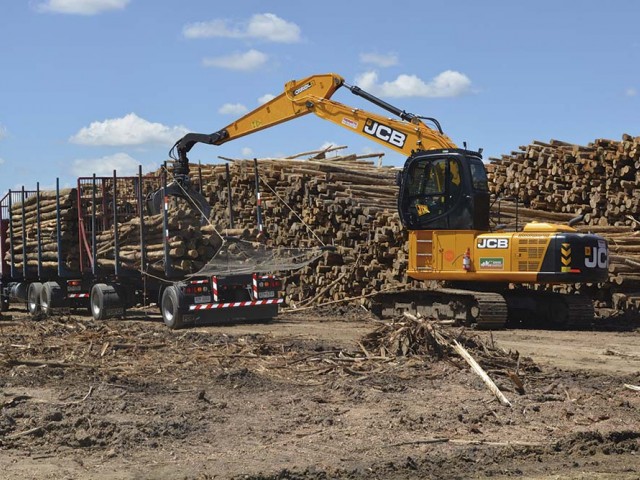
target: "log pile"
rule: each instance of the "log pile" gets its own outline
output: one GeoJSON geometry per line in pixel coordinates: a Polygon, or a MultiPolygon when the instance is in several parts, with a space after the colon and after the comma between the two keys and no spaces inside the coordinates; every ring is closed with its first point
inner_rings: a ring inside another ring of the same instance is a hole
{"type": "MultiPolygon", "coordinates": [[[[38,266],[38,217],[37,194],[32,194],[23,201],[14,201],[11,207],[11,227],[13,239],[14,266],[21,273],[26,259],[28,272],[33,272],[38,266]],[[24,230],[23,227],[23,202],[24,204],[24,230]]],[[[60,191],[61,241],[62,256],[65,266],[72,270],[77,270],[79,249],[77,231],[77,198],[76,189],[65,189],[60,191]]],[[[57,269],[58,265],[57,220],[56,209],[56,193],[49,191],[41,191],[39,195],[40,201],[40,240],[42,247],[41,259],[43,269],[57,269]]],[[[9,261],[11,257],[9,231],[6,244],[5,260],[9,261]]]]}
{"type": "MultiPolygon", "coordinates": [[[[211,227],[202,227],[199,212],[187,205],[183,199],[172,197],[170,201],[168,222],[169,236],[169,256],[173,274],[178,276],[198,272],[218,250],[221,244],[221,239],[211,227]]],[[[164,276],[163,214],[144,216],[144,232],[147,272],[157,276],[164,276]]],[[[138,215],[128,220],[118,223],[119,262],[122,268],[136,270],[141,269],[140,228],[140,221],[138,215]]],[[[98,264],[102,267],[113,268],[115,263],[114,232],[113,226],[96,236],[98,264]]]]}
{"type": "MultiPolygon", "coordinates": [[[[288,275],[286,298],[290,305],[302,306],[367,295],[381,289],[401,288],[413,282],[407,277],[407,252],[406,235],[399,221],[396,208],[395,168],[377,167],[368,158],[346,155],[329,158],[313,158],[303,161],[292,159],[265,159],[259,161],[263,207],[267,230],[272,244],[303,246],[317,244],[313,231],[323,243],[337,246],[337,253],[327,253],[322,261],[288,275]]],[[[611,257],[610,278],[605,284],[565,286],[559,288],[569,292],[577,290],[594,298],[599,306],[624,310],[640,308],[640,232],[635,231],[640,224],[634,217],[638,207],[633,196],[640,191],[640,174],[634,173],[640,165],[640,138],[624,135],[621,141],[597,140],[584,147],[559,141],[535,142],[499,159],[493,159],[488,168],[494,196],[520,198],[518,206],[512,201],[501,201],[493,206],[494,221],[515,229],[515,209],[519,214],[519,228],[527,221],[542,221],[564,224],[581,213],[586,222],[577,229],[601,234],[609,241],[611,257]]],[[[230,163],[234,218],[234,232],[251,239],[257,235],[253,161],[235,160],[230,163]]],[[[229,226],[225,165],[203,165],[202,170],[204,191],[213,207],[212,220],[218,227],[229,226]]]]}
{"type": "MultiPolygon", "coordinates": [[[[578,231],[598,233],[608,240],[610,252],[609,281],[602,285],[583,285],[558,287],[559,290],[568,291],[578,290],[588,294],[594,298],[599,306],[623,310],[640,310],[640,222],[640,203],[640,138],[624,134],[620,141],[598,139],[585,146],[554,140],[547,142],[536,141],[500,158],[492,158],[488,167],[490,184],[494,195],[505,198],[519,198],[520,225],[530,220],[565,223],[577,215],[584,215],[584,224],[577,226],[578,231]]],[[[516,205],[511,201],[496,203],[494,210],[501,211],[496,221],[514,228],[516,205]]]]}
{"type": "MultiPolygon", "coordinates": [[[[295,157],[259,160],[261,203],[265,231],[270,245],[301,248],[334,245],[335,251],[326,252],[322,259],[299,270],[285,273],[285,299],[289,305],[298,307],[366,296],[377,291],[405,287],[413,282],[407,277],[407,234],[399,220],[396,204],[395,168],[378,166],[374,162],[383,155],[331,155],[310,151],[305,161],[295,157]]],[[[519,198],[518,207],[510,200],[494,204],[494,220],[514,230],[516,207],[519,214],[519,227],[531,220],[565,223],[578,214],[584,215],[586,225],[577,228],[601,234],[609,241],[611,257],[610,278],[606,284],[565,287],[568,292],[575,289],[594,295],[600,306],[623,309],[640,309],[640,211],[635,197],[640,191],[640,137],[625,135],[621,141],[597,140],[584,147],[559,141],[536,142],[508,155],[492,159],[488,167],[492,193],[502,198],[519,198]]],[[[187,273],[197,271],[218,249],[220,242],[217,232],[253,240],[258,237],[254,166],[253,160],[227,159],[230,173],[233,225],[230,221],[226,171],[225,164],[192,166],[192,179],[198,188],[201,178],[202,192],[212,207],[210,226],[201,227],[198,212],[176,199],[170,209],[170,253],[177,270],[187,273]]],[[[138,269],[140,264],[138,219],[134,217],[119,224],[120,256],[124,266],[138,269]]],[[[150,267],[162,272],[162,216],[145,218],[150,267]]],[[[64,231],[69,245],[77,250],[75,192],[65,192],[64,231]]],[[[99,257],[106,267],[113,263],[113,230],[106,229],[98,238],[99,257]]],[[[27,199],[27,261],[32,262],[30,247],[34,245],[36,222],[31,199],[27,199]]],[[[55,235],[55,210],[42,204],[42,237],[55,235]]],[[[21,208],[14,204],[14,232],[21,232],[21,208]]],[[[16,237],[15,250],[20,255],[22,240],[16,237]]]]}
{"type": "MultiPolygon", "coordinates": [[[[217,252],[222,240],[211,227],[200,227],[200,214],[182,199],[172,198],[169,210],[169,255],[175,275],[195,273],[217,252]]],[[[38,246],[37,195],[32,195],[24,200],[24,230],[23,225],[23,202],[14,202],[11,208],[11,224],[13,231],[13,244],[14,266],[18,274],[22,274],[25,252],[29,276],[35,275],[38,263],[38,246]],[[26,252],[22,251],[26,237],[26,252]]],[[[60,193],[61,241],[64,266],[74,272],[79,272],[78,198],[77,189],[64,189],[60,193]]],[[[56,195],[54,191],[41,191],[40,196],[40,231],[42,250],[41,257],[43,270],[57,269],[58,250],[57,241],[56,195]]],[[[122,207],[127,213],[119,212],[118,231],[119,258],[121,268],[139,270],[141,265],[140,240],[140,220],[134,209],[122,207]]],[[[147,270],[154,275],[162,275],[164,271],[163,216],[159,214],[144,217],[147,270]]],[[[115,264],[114,230],[112,225],[108,225],[105,229],[96,233],[96,245],[98,265],[106,269],[113,269],[115,264]]],[[[110,213],[104,219],[100,199],[98,202],[97,225],[110,224],[110,213]]],[[[7,234],[5,259],[8,263],[11,257],[10,238],[7,234]]],[[[91,211],[90,206],[85,206],[85,214],[91,211]]],[[[90,218],[86,217],[87,228],[90,228],[90,218]]],[[[88,230],[87,239],[91,243],[91,234],[88,230]]]]}
{"type": "Polygon", "coordinates": [[[594,226],[632,226],[635,220],[628,218],[640,216],[640,206],[636,200],[640,194],[640,138],[624,134],[620,141],[598,139],[586,146],[577,145],[555,140],[547,142],[536,141],[509,155],[491,159],[490,170],[492,192],[503,197],[517,197],[527,207],[548,212],[559,212],[585,216],[586,224],[594,226]]]}
{"type": "MultiPolygon", "coordinates": [[[[316,247],[322,244],[336,246],[335,252],[326,252],[321,260],[300,270],[285,274],[285,298],[289,305],[301,306],[367,295],[378,290],[406,284],[409,280],[406,274],[407,266],[406,235],[400,223],[396,207],[395,169],[391,167],[377,167],[372,159],[383,154],[357,156],[348,155],[300,160],[294,158],[266,159],[259,160],[261,203],[268,243],[275,246],[316,247]]],[[[255,239],[257,235],[254,163],[249,160],[233,160],[229,164],[231,184],[234,228],[230,230],[228,194],[225,165],[201,165],[203,192],[212,206],[212,223],[223,233],[241,234],[245,239],[255,239]]],[[[193,179],[200,176],[192,168],[193,179]]]]}

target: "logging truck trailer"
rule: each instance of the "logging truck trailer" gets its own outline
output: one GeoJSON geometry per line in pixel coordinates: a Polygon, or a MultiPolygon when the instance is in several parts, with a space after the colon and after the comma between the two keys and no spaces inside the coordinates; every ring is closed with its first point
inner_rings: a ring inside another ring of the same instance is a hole
{"type": "Polygon", "coordinates": [[[34,315],[42,311],[46,314],[52,313],[52,308],[63,300],[66,307],[77,309],[87,309],[89,297],[82,292],[83,280],[78,270],[66,268],[64,243],[67,239],[68,231],[62,232],[63,226],[59,218],[61,210],[58,182],[54,200],[41,190],[38,184],[35,190],[27,190],[9,191],[0,200],[0,311],[7,311],[12,303],[25,305],[29,313],[34,315]],[[50,229],[44,229],[44,218],[55,221],[55,233],[52,237],[50,229]]]}
{"type": "Polygon", "coordinates": [[[166,190],[166,177],[143,176],[140,168],[138,175],[130,177],[96,176],[78,178],[75,219],[63,218],[59,180],[56,181],[55,202],[48,201],[45,207],[39,186],[34,190],[9,191],[0,202],[0,295],[2,311],[8,310],[11,304],[25,305],[30,315],[51,314],[60,309],[72,309],[89,313],[97,320],[122,317],[134,306],[157,304],[166,326],[175,329],[190,325],[245,320],[269,320],[276,316],[282,299],[278,297],[283,283],[275,276],[244,272],[240,274],[232,272],[187,275],[175,267],[170,253],[169,200],[165,195],[162,211],[162,251],[160,257],[154,256],[154,274],[149,274],[151,264],[146,233],[150,193],[166,190]],[[55,232],[45,235],[42,223],[44,216],[55,224],[55,232]],[[122,226],[128,224],[127,254],[123,253],[122,226]],[[73,240],[68,236],[70,226],[74,227],[73,240]],[[132,251],[131,236],[137,237],[132,251]],[[55,251],[55,260],[51,261],[51,251],[55,251]]]}

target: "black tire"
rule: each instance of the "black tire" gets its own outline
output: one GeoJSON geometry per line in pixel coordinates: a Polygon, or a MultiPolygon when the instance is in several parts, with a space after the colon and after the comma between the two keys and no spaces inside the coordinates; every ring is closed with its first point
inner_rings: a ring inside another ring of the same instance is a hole
{"type": "Polygon", "coordinates": [[[180,300],[182,296],[177,286],[171,285],[164,290],[160,306],[163,320],[166,326],[172,329],[179,329],[184,327],[183,313],[179,310],[180,300]]]}
{"type": "Polygon", "coordinates": [[[122,316],[124,311],[120,297],[116,289],[113,285],[103,284],[96,284],[91,288],[90,301],[90,308],[92,316],[95,320],[104,320],[108,318],[122,316]]]}
{"type": "Polygon", "coordinates": [[[27,295],[27,309],[30,315],[35,316],[41,312],[41,292],[43,287],[42,283],[38,282],[34,282],[29,285],[27,295]]]}
{"type": "Polygon", "coordinates": [[[60,308],[64,306],[64,300],[61,287],[55,282],[47,282],[42,285],[40,293],[40,311],[46,315],[52,315],[55,309],[60,308]]]}
{"type": "Polygon", "coordinates": [[[20,303],[24,302],[25,307],[26,306],[28,289],[28,284],[25,282],[15,283],[11,288],[10,293],[10,297],[16,302],[20,303]]]}

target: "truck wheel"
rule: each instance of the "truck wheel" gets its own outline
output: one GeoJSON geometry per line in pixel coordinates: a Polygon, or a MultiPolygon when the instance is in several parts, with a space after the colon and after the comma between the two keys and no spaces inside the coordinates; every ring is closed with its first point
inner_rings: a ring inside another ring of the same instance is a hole
{"type": "Polygon", "coordinates": [[[172,285],[166,288],[163,293],[161,303],[161,311],[164,322],[170,329],[179,329],[184,326],[182,313],[179,309],[180,299],[182,295],[177,287],[172,285]]]}
{"type": "Polygon", "coordinates": [[[92,316],[95,320],[104,320],[110,317],[117,316],[124,313],[124,310],[118,293],[113,285],[101,284],[96,284],[91,288],[90,301],[90,308],[92,316]]]}
{"type": "Polygon", "coordinates": [[[46,315],[52,315],[54,309],[64,307],[64,301],[61,287],[55,282],[45,282],[42,286],[40,293],[40,310],[46,315]]]}
{"type": "Polygon", "coordinates": [[[20,303],[24,302],[25,306],[27,301],[28,285],[26,282],[20,282],[12,285],[10,290],[9,295],[12,299],[17,301],[20,303]]]}
{"type": "Polygon", "coordinates": [[[27,298],[27,308],[30,315],[35,315],[41,312],[41,304],[40,299],[43,286],[41,282],[34,282],[29,285],[28,289],[27,298]]]}

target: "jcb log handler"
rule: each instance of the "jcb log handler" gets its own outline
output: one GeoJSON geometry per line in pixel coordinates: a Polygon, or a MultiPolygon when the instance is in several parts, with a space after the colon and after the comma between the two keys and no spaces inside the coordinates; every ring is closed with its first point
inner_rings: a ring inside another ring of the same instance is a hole
{"type": "Polygon", "coordinates": [[[405,310],[476,325],[481,328],[498,328],[504,326],[508,318],[517,321],[529,319],[537,322],[548,321],[558,325],[582,325],[590,323],[595,315],[592,301],[587,297],[519,287],[555,284],[595,283],[607,280],[608,264],[608,244],[601,236],[579,233],[572,226],[533,222],[525,225],[521,231],[490,231],[490,196],[486,170],[480,152],[458,148],[443,131],[439,122],[434,118],[418,116],[391,105],[356,86],[348,85],[340,75],[322,74],[286,83],[283,93],[220,130],[210,134],[189,133],[177,142],[172,149],[179,178],[185,178],[188,171],[188,153],[196,143],[219,145],[311,113],[409,157],[398,177],[398,209],[401,222],[408,231],[409,247],[408,275],[416,280],[445,282],[446,288],[437,287],[380,293],[375,299],[377,313],[383,315],[405,310]],[[336,102],[330,98],[341,86],[399,118],[390,118],[336,102]]]}

